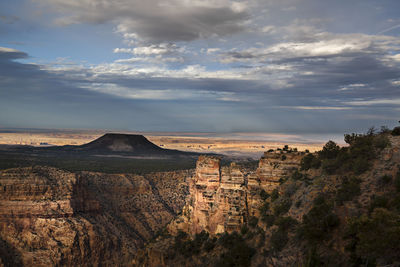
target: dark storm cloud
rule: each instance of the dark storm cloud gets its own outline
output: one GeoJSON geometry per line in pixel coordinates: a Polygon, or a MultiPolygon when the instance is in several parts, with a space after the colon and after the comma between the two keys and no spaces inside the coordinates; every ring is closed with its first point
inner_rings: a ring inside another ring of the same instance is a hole
{"type": "Polygon", "coordinates": [[[92,0],[88,1],[68,0],[59,0],[55,1],[41,0],[44,4],[52,7],[62,16],[56,19],[56,23],[61,24],[90,23],[98,24],[108,22],[115,22],[118,26],[118,31],[124,33],[126,37],[141,41],[161,42],[176,41],[190,41],[195,39],[213,36],[223,36],[235,33],[244,29],[243,23],[248,17],[244,4],[227,1],[197,1],[175,0],[164,1],[156,0],[143,1],[139,0],[130,1],[126,0],[110,1],[92,0]]]}
{"type": "MultiPolygon", "coordinates": [[[[117,127],[138,130],[175,130],[315,132],[339,132],[365,129],[373,125],[387,124],[391,126],[400,110],[400,47],[399,32],[398,1],[352,1],[352,6],[345,1],[292,0],[275,1],[185,0],[84,0],[36,0],[42,4],[39,28],[45,29],[35,38],[49,44],[45,47],[59,47],[58,53],[27,43],[26,50],[35,57],[30,58],[26,53],[10,49],[0,49],[0,122],[18,123],[22,126],[30,119],[34,122],[45,122],[58,127],[117,127]],[[103,47],[103,39],[93,38],[101,31],[115,31],[107,36],[115,36],[118,41],[103,47]],[[77,64],[49,63],[59,56],[68,58],[77,64]],[[56,31],[66,34],[64,39],[53,38],[50,33],[56,31]],[[41,64],[21,63],[40,59],[41,64]],[[79,23],[79,27],[65,26],[79,23]],[[93,51],[93,58],[86,56],[93,51]]],[[[21,32],[7,24],[8,33],[21,32]]],[[[17,35],[25,41],[31,39],[23,35],[17,35]]]]}
{"type": "Polygon", "coordinates": [[[4,48],[0,47],[0,61],[9,61],[15,59],[19,59],[26,58],[29,56],[25,53],[14,49],[6,48],[4,48]]]}
{"type": "Polygon", "coordinates": [[[361,129],[365,128],[365,120],[376,125],[385,124],[389,118],[394,118],[396,110],[389,111],[384,107],[370,108],[366,109],[361,106],[346,104],[357,99],[354,94],[333,94],[335,84],[331,81],[330,86],[328,80],[315,83],[328,83],[328,89],[316,89],[318,85],[311,83],[315,80],[328,79],[323,75],[319,78],[315,76],[309,80],[299,75],[300,85],[279,90],[273,89],[264,81],[244,79],[210,78],[144,77],[129,77],[116,73],[93,74],[91,69],[76,69],[44,71],[43,66],[21,63],[13,60],[27,56],[24,52],[14,51],[5,52],[3,48],[0,59],[0,118],[3,125],[33,127],[58,127],[113,128],[153,130],[173,130],[245,131],[249,129],[256,131],[280,131],[284,128],[285,132],[307,132],[308,127],[314,127],[312,131],[324,133],[345,128],[350,124],[361,129]],[[140,90],[147,92],[168,91],[169,88],[174,88],[173,94],[178,93],[188,94],[183,100],[178,96],[163,100],[155,94],[148,99],[144,99],[141,95],[130,98],[130,93],[140,90]],[[321,124],[327,117],[340,118],[339,122],[321,128],[321,124]],[[122,94],[116,94],[112,91],[115,86],[125,88],[122,94]],[[96,91],[95,84],[101,84],[105,91],[96,91]],[[218,95],[218,93],[231,93],[232,95],[218,95]]]}

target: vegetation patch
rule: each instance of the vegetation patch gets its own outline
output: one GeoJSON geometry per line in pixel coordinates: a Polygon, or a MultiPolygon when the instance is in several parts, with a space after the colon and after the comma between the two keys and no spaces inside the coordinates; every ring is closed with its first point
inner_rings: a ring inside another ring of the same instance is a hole
{"type": "Polygon", "coordinates": [[[225,250],[221,255],[216,265],[217,266],[250,266],[252,256],[255,254],[255,249],[248,246],[244,239],[236,231],[231,234],[225,233],[220,236],[218,242],[225,250]]]}
{"type": "Polygon", "coordinates": [[[270,241],[272,251],[277,252],[281,251],[286,245],[289,239],[288,240],[288,236],[287,232],[283,231],[279,230],[274,231],[271,236],[270,241]]]}
{"type": "Polygon", "coordinates": [[[344,204],[343,203],[343,202],[352,200],[355,197],[361,194],[361,191],[360,186],[361,180],[355,177],[344,177],[341,186],[338,190],[336,194],[335,201],[340,205],[344,204]]]}
{"type": "Polygon", "coordinates": [[[303,157],[300,163],[300,168],[301,170],[318,169],[321,165],[321,160],[312,154],[310,153],[303,157]]]}
{"type": "Polygon", "coordinates": [[[326,200],[326,196],[320,194],[314,201],[314,206],[308,213],[303,216],[303,221],[298,230],[298,236],[306,240],[310,243],[316,243],[320,242],[325,239],[330,235],[331,231],[339,225],[339,219],[337,215],[333,211],[333,205],[326,200]]]}
{"type": "Polygon", "coordinates": [[[284,214],[288,212],[292,204],[292,201],[288,198],[284,197],[286,198],[279,199],[281,200],[279,202],[275,204],[274,209],[274,215],[276,216],[280,216],[278,215],[284,214]]]}
{"type": "Polygon", "coordinates": [[[382,265],[392,264],[400,261],[400,241],[400,218],[399,214],[383,208],[376,208],[369,217],[365,214],[358,218],[353,218],[348,225],[346,238],[350,240],[347,250],[352,253],[352,259],[353,263],[358,265],[371,263],[377,261],[382,265]]]}
{"type": "Polygon", "coordinates": [[[323,148],[318,154],[318,160],[313,156],[306,155],[301,162],[301,169],[306,170],[318,166],[318,164],[313,165],[313,162],[321,162],[322,169],[328,174],[342,173],[349,172],[353,172],[358,175],[363,173],[369,169],[370,163],[371,160],[376,158],[378,151],[390,146],[390,142],[386,134],[375,134],[375,130],[372,128],[365,134],[346,134],[344,138],[345,142],[350,145],[347,147],[339,147],[335,142],[331,141],[327,142],[323,148]]]}

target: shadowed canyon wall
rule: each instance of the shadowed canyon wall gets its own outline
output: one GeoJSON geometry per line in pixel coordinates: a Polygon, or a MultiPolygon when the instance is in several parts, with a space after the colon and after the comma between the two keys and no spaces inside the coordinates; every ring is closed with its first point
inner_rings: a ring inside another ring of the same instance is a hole
{"type": "Polygon", "coordinates": [[[126,174],[116,175],[86,172],[75,174],[48,167],[34,167],[13,169],[0,172],[0,263],[6,266],[44,266],[67,265],[71,266],[130,265],[137,249],[141,246],[170,221],[181,209],[188,191],[186,179],[194,174],[189,171],[181,171],[151,174],[144,176],[126,174]]]}
{"type": "Polygon", "coordinates": [[[204,230],[211,234],[238,231],[246,220],[251,216],[257,215],[259,206],[261,202],[260,191],[264,190],[269,193],[279,186],[279,180],[285,177],[298,168],[302,155],[294,152],[290,153],[268,153],[266,152],[259,162],[259,166],[255,172],[240,168],[237,164],[233,163],[229,166],[221,166],[219,158],[208,156],[202,156],[198,159],[194,178],[190,181],[189,188],[190,193],[183,211],[182,215],[169,225],[169,230],[175,234],[179,229],[193,235],[204,230]]]}

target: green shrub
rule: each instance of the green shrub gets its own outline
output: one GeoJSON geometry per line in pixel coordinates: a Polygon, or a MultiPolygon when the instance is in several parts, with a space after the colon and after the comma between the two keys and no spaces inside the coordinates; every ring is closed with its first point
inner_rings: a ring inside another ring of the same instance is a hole
{"type": "Polygon", "coordinates": [[[202,245],[209,239],[209,235],[207,232],[203,231],[200,233],[196,234],[194,239],[192,241],[189,237],[185,232],[181,231],[180,230],[175,238],[175,242],[173,246],[174,251],[186,257],[188,257],[192,255],[197,254],[201,251],[202,245]]]}
{"type": "MultiPolygon", "coordinates": [[[[360,174],[368,170],[370,164],[370,160],[375,159],[378,151],[390,145],[389,139],[384,135],[375,135],[373,130],[370,129],[367,134],[346,134],[344,139],[349,145],[349,147],[338,147],[335,142],[329,141],[324,147],[322,151],[318,152],[318,157],[322,162],[321,166],[326,173],[331,174],[352,171],[356,174],[360,174]]],[[[310,159],[308,158],[302,168],[308,168],[310,159]]]]}
{"type": "Polygon", "coordinates": [[[262,215],[261,218],[262,221],[267,224],[268,227],[270,227],[274,224],[275,220],[275,216],[270,214],[264,214],[266,215],[262,215]]]}
{"type": "Polygon", "coordinates": [[[320,257],[317,252],[316,248],[314,247],[308,250],[307,256],[304,263],[303,267],[314,267],[323,266],[322,261],[320,257]]]}
{"type": "Polygon", "coordinates": [[[350,178],[344,177],[341,185],[336,194],[336,196],[335,201],[342,206],[343,202],[352,200],[356,196],[360,195],[361,191],[360,186],[361,180],[357,178],[353,177],[350,178]]]}
{"type": "Polygon", "coordinates": [[[213,250],[214,249],[217,238],[213,237],[215,238],[210,238],[204,243],[203,247],[206,252],[209,252],[213,250]]]}
{"type": "Polygon", "coordinates": [[[279,198],[279,192],[277,188],[275,189],[271,192],[271,201],[274,201],[279,198]]]}
{"type": "Polygon", "coordinates": [[[270,195],[263,189],[261,189],[260,194],[261,199],[264,201],[270,197],[270,195]]]}
{"type": "Polygon", "coordinates": [[[269,202],[266,202],[259,208],[261,220],[264,222],[266,222],[266,219],[267,221],[269,214],[270,216],[269,212],[270,214],[269,202]]]}
{"type": "Polygon", "coordinates": [[[332,159],[336,158],[339,152],[340,148],[336,143],[332,141],[328,141],[324,146],[322,150],[322,151],[319,152],[319,155],[320,159],[332,159]]]}
{"type": "Polygon", "coordinates": [[[277,230],[273,232],[272,233],[270,240],[271,248],[274,251],[278,252],[282,250],[286,245],[288,241],[288,236],[287,232],[278,230],[277,230]]]}
{"type": "Polygon", "coordinates": [[[395,136],[399,136],[400,134],[400,127],[396,127],[392,130],[391,135],[395,136]]]}
{"type": "Polygon", "coordinates": [[[369,206],[369,211],[371,212],[376,208],[387,208],[389,203],[389,199],[387,197],[383,196],[378,196],[374,195],[371,200],[370,207],[369,206]]]}
{"type": "Polygon", "coordinates": [[[290,199],[288,198],[284,198],[279,201],[279,202],[275,204],[274,209],[274,215],[276,216],[280,216],[278,215],[284,214],[288,212],[290,208],[292,203],[290,199]]]}
{"type": "Polygon", "coordinates": [[[352,257],[361,259],[361,262],[367,262],[374,259],[378,260],[382,265],[389,264],[400,261],[400,215],[382,208],[376,208],[373,212],[370,217],[364,215],[358,218],[353,218],[348,224],[345,238],[350,239],[351,246],[347,247],[355,255],[352,257]]]}
{"type": "Polygon", "coordinates": [[[392,207],[400,213],[400,194],[398,194],[391,200],[390,205],[392,207]]]}
{"type": "Polygon", "coordinates": [[[392,176],[390,175],[384,175],[380,177],[379,176],[377,183],[378,181],[378,185],[383,186],[388,184],[391,183],[392,179],[392,176]]]}
{"type": "Polygon", "coordinates": [[[207,240],[208,240],[209,236],[209,233],[203,230],[203,231],[199,232],[201,233],[196,233],[193,241],[195,246],[197,247],[201,247],[202,244],[207,240]]]}
{"type": "Polygon", "coordinates": [[[291,196],[297,191],[298,187],[295,183],[291,183],[287,185],[284,192],[285,197],[289,197],[291,196]]]}
{"type": "Polygon", "coordinates": [[[396,191],[399,192],[400,192],[400,168],[396,175],[395,179],[395,183],[396,191]]]}
{"type": "Polygon", "coordinates": [[[281,158],[282,161],[285,161],[287,159],[286,155],[282,155],[281,158]]]}
{"type": "Polygon", "coordinates": [[[332,174],[336,173],[336,171],[340,168],[340,164],[335,160],[324,160],[321,165],[323,170],[328,174],[332,174]]]}
{"type": "Polygon", "coordinates": [[[257,226],[258,222],[258,218],[254,216],[250,216],[249,219],[249,223],[248,221],[249,226],[253,228],[257,226]]]}
{"type": "Polygon", "coordinates": [[[316,243],[320,242],[330,235],[330,231],[339,225],[339,219],[336,214],[332,213],[333,205],[327,202],[324,195],[319,195],[314,201],[314,206],[308,213],[303,216],[303,221],[298,230],[298,236],[306,240],[311,243],[316,243]]]}
{"type": "Polygon", "coordinates": [[[270,209],[269,206],[269,202],[264,202],[263,204],[259,209],[261,215],[264,214],[268,213],[270,209]]]}
{"type": "Polygon", "coordinates": [[[289,216],[285,217],[280,217],[275,220],[275,225],[277,225],[279,230],[282,231],[287,231],[292,228],[299,223],[298,222],[298,221],[293,218],[289,216]]]}
{"type": "Polygon", "coordinates": [[[391,130],[386,126],[381,126],[380,133],[381,134],[386,134],[391,133],[391,130]]]}
{"type": "Polygon", "coordinates": [[[282,177],[281,177],[278,181],[280,185],[284,184],[288,179],[288,177],[286,176],[282,177]]]}
{"type": "Polygon", "coordinates": [[[300,165],[300,169],[303,170],[308,170],[312,168],[317,169],[321,166],[321,161],[316,157],[312,154],[306,154],[302,159],[300,165]]]}
{"type": "Polygon", "coordinates": [[[354,173],[358,175],[363,173],[369,169],[369,162],[367,158],[361,157],[359,158],[357,158],[354,162],[353,169],[354,173]]]}
{"type": "Polygon", "coordinates": [[[233,232],[232,234],[225,233],[220,237],[218,241],[225,249],[225,250],[221,255],[217,263],[217,266],[250,266],[252,256],[255,254],[255,250],[247,245],[244,239],[237,233],[233,232]]]}
{"type": "Polygon", "coordinates": [[[249,227],[248,229],[247,225],[244,224],[244,226],[243,224],[240,230],[241,235],[243,236],[247,234],[249,230],[249,227]]]}
{"type": "Polygon", "coordinates": [[[291,178],[294,180],[302,180],[303,178],[303,174],[297,170],[296,170],[292,173],[291,178]]]}
{"type": "Polygon", "coordinates": [[[385,135],[376,135],[374,139],[374,147],[380,150],[390,146],[390,142],[388,137],[385,135]]]}

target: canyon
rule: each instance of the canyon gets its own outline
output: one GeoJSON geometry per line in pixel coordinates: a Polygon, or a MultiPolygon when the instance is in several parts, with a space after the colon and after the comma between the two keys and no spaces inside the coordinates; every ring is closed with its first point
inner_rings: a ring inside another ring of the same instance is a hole
{"type": "MultiPolygon", "coordinates": [[[[400,197],[400,138],[384,134],[353,136],[348,147],[339,147],[328,142],[320,153],[299,152],[286,146],[282,149],[270,150],[261,157],[256,166],[245,162],[227,162],[217,156],[203,155],[198,157],[195,169],[142,174],[110,174],[86,171],[70,172],[51,167],[37,166],[11,169],[0,171],[0,266],[174,266],[230,266],[234,261],[239,266],[283,266],[304,264],[316,257],[323,263],[333,263],[345,266],[355,257],[362,262],[368,261],[368,255],[372,254],[365,246],[347,252],[350,243],[368,242],[363,231],[357,238],[346,235],[353,221],[367,222],[378,216],[389,216],[381,227],[388,230],[395,239],[400,233],[397,225],[400,220],[397,201],[400,197]],[[387,202],[375,202],[382,198],[387,202]],[[317,249],[313,244],[319,244],[317,249]]],[[[379,263],[386,264],[398,259],[397,253],[377,253],[379,263]]],[[[398,246],[383,240],[386,249],[396,250],[398,246]]]]}
{"type": "Polygon", "coordinates": [[[400,234],[400,138],[384,132],[379,134],[353,135],[346,136],[350,146],[341,148],[329,141],[319,153],[313,154],[282,149],[274,151],[265,152],[256,169],[249,169],[235,162],[225,167],[217,157],[204,156],[199,158],[193,179],[189,180],[189,194],[181,214],[169,223],[161,234],[139,251],[134,262],[136,266],[354,266],[372,263],[376,266],[398,266],[400,247],[398,241],[400,234]]]}
{"type": "Polygon", "coordinates": [[[281,179],[287,177],[295,170],[299,167],[301,159],[305,153],[297,152],[275,151],[271,152],[265,152],[263,156],[260,160],[256,170],[249,170],[233,162],[228,166],[221,166],[220,158],[209,156],[200,156],[197,162],[195,176],[194,178],[190,180],[189,189],[190,194],[183,210],[183,215],[169,225],[169,230],[174,233],[180,230],[184,231],[193,235],[205,231],[213,235],[220,234],[226,232],[240,231],[242,225],[248,222],[249,216],[259,216],[259,208],[262,202],[260,195],[261,190],[269,193],[278,188],[281,179]]]}
{"type": "Polygon", "coordinates": [[[149,174],[145,176],[126,174],[117,175],[91,172],[71,173],[53,168],[36,166],[34,167],[11,169],[0,172],[0,256],[3,266],[53,266],[66,265],[71,266],[130,265],[138,249],[177,214],[184,204],[184,198],[187,193],[186,179],[192,176],[192,171],[181,171],[149,174]]]}
{"type": "Polygon", "coordinates": [[[256,215],[259,201],[259,192],[262,188],[269,192],[279,184],[278,179],[298,167],[301,157],[300,153],[285,153],[288,161],[281,161],[282,154],[265,152],[256,171],[233,163],[227,166],[221,166],[221,159],[214,156],[200,156],[195,169],[169,172],[157,172],[144,175],[124,174],[108,174],[92,172],[69,172],[50,167],[39,166],[9,169],[0,172],[0,234],[1,242],[0,253],[3,264],[8,265],[39,266],[72,265],[92,266],[121,264],[128,265],[135,262],[136,252],[166,226],[176,232],[180,228],[194,234],[205,230],[213,234],[236,231],[248,220],[249,214],[256,215]]]}

